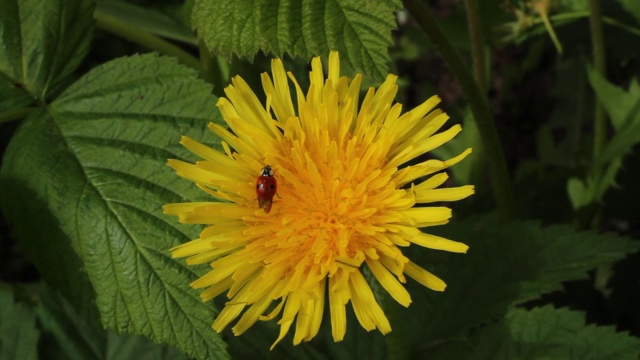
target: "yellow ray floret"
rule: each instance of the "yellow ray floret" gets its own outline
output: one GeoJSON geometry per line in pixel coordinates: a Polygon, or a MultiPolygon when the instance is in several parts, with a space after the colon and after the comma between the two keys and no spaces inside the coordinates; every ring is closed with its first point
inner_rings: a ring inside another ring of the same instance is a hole
{"type": "Polygon", "coordinates": [[[389,75],[378,89],[370,88],[360,102],[361,74],[352,79],[340,75],[340,61],[336,51],[329,55],[327,77],[320,58],[312,59],[309,89],[303,89],[292,73],[287,73],[281,60],[273,59],[271,76],[262,73],[261,80],[266,99],[264,105],[242,77],[234,77],[217,105],[227,125],[210,124],[209,129],[220,138],[223,152],[185,136],[180,143],[203,160],[193,163],[171,159],[167,163],[179,174],[219,201],[170,204],[164,207],[164,213],[178,217],[181,223],[206,225],[199,238],[171,249],[173,257],[187,257],[187,264],[209,263],[211,270],[190,285],[202,290],[200,297],[206,301],[224,293],[228,301],[211,325],[215,331],[222,331],[235,321],[232,332],[241,335],[258,321],[277,319],[280,330],[273,347],[294,328],[293,344],[311,340],[320,331],[327,295],[331,332],[335,341],[342,341],[347,331],[347,308],[349,304],[362,328],[388,333],[391,326],[368,281],[375,281],[398,303],[406,307],[413,301],[404,284],[408,277],[433,290],[442,291],[447,287],[442,280],[409,260],[401,249],[414,244],[424,248],[463,253],[469,248],[465,244],[422,232],[420,228],[446,224],[452,216],[451,210],[440,203],[464,199],[474,193],[473,186],[442,187],[449,179],[444,170],[462,160],[471,153],[471,148],[450,159],[437,160],[422,156],[452,139],[462,130],[459,125],[445,127],[449,115],[434,107],[441,101],[435,96],[403,114],[402,104],[393,103],[398,89],[396,75],[389,75]],[[277,184],[268,195],[255,189],[259,176],[273,176],[277,184]],[[270,164],[273,174],[262,175],[261,169],[270,164]],[[363,267],[368,268],[373,280],[364,279],[363,267]]]}

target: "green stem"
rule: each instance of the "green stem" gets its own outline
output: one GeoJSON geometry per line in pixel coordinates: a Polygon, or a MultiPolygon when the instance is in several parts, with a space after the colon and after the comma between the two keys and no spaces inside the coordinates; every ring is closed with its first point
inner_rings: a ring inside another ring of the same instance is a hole
{"type": "Polygon", "coordinates": [[[26,107],[24,108],[17,108],[2,112],[0,112],[0,124],[11,121],[23,119],[38,107],[26,107]]]}
{"type": "MultiPolygon", "coordinates": [[[[620,22],[613,18],[601,16],[602,22],[626,31],[634,35],[640,36],[640,29],[620,22]]],[[[558,21],[570,20],[589,16],[592,13],[588,11],[581,11],[577,12],[558,14],[551,16],[550,19],[555,22],[558,21]]],[[[534,23],[538,23],[540,20],[534,20],[534,23]]]]}
{"type": "Polygon", "coordinates": [[[98,27],[106,31],[110,32],[149,49],[157,51],[163,54],[173,56],[177,58],[179,62],[195,69],[201,72],[202,68],[199,60],[181,48],[150,33],[132,24],[110,15],[97,8],[94,13],[94,18],[98,27]]]}
{"type": "Polygon", "coordinates": [[[542,15],[541,13],[540,17],[541,17],[545,27],[558,53],[561,54],[563,53],[563,49],[562,45],[557,37],[553,27],[550,22],[548,15],[546,14],[542,15]]]}
{"type": "Polygon", "coordinates": [[[402,318],[402,308],[391,296],[387,291],[383,290],[379,292],[379,298],[381,298],[381,305],[385,314],[388,318],[392,327],[392,331],[384,336],[387,347],[387,359],[392,360],[405,360],[410,358],[409,354],[407,341],[406,326],[403,324],[407,321],[402,318]]]}
{"type": "MultiPolygon", "coordinates": [[[[600,0],[589,0],[590,14],[590,24],[595,70],[606,78],[606,64],[605,51],[601,13],[600,0]]],[[[607,135],[606,130],[606,119],[603,106],[600,101],[596,101],[594,119],[594,132],[593,155],[594,163],[596,162],[603,149],[606,144],[607,135]]]]}
{"type": "Polygon", "coordinates": [[[205,80],[214,86],[213,90],[213,94],[219,97],[224,95],[225,80],[224,82],[222,71],[219,65],[219,62],[217,57],[212,56],[206,45],[201,39],[199,45],[201,63],[202,67],[202,75],[205,80]]]}
{"type": "Polygon", "coordinates": [[[498,210],[503,218],[508,219],[513,218],[514,212],[513,195],[505,157],[495,124],[492,117],[486,97],[476,84],[467,66],[439,26],[435,18],[419,0],[403,0],[403,4],[424,31],[431,42],[457,78],[469,104],[483,141],[483,145],[488,155],[494,197],[497,205],[498,210]]]}
{"type": "MultiPolygon", "coordinates": [[[[595,70],[599,73],[606,79],[606,56],[604,41],[600,0],[589,0],[590,14],[590,23],[594,62],[595,70]]],[[[603,105],[600,101],[596,99],[594,119],[593,163],[596,164],[606,144],[607,138],[607,127],[606,118],[603,105]]],[[[599,228],[602,217],[602,208],[600,205],[592,219],[592,228],[599,228]]],[[[599,182],[602,175],[601,168],[593,166],[595,180],[599,182]]]]}
{"type": "Polygon", "coordinates": [[[481,89],[485,92],[487,84],[485,83],[484,42],[483,30],[480,21],[478,5],[476,0],[465,0],[468,28],[470,33],[472,61],[473,65],[474,75],[476,82],[481,89]]]}

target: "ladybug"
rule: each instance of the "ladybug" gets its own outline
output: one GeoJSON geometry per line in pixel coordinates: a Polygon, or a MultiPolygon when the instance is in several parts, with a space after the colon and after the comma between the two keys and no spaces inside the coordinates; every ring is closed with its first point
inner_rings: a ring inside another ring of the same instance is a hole
{"type": "Polygon", "coordinates": [[[272,206],[273,198],[277,191],[277,182],[274,176],[274,173],[270,165],[266,165],[266,166],[262,168],[260,175],[256,181],[256,191],[258,202],[259,208],[263,209],[266,213],[270,212],[272,206]]]}

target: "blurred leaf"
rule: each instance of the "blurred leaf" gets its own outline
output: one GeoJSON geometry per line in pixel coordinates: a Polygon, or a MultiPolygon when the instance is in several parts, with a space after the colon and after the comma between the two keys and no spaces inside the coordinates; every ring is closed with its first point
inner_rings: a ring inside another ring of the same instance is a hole
{"type": "Polygon", "coordinates": [[[93,1],[87,0],[52,0],[48,1],[28,0],[0,0],[0,63],[0,96],[0,110],[7,109],[10,105],[17,106],[26,104],[34,99],[45,101],[78,66],[87,52],[91,38],[93,23],[92,19],[93,1]]]}
{"type": "Polygon", "coordinates": [[[159,36],[197,46],[197,39],[193,32],[187,27],[179,22],[164,14],[155,10],[120,1],[97,1],[96,11],[102,12],[108,16],[117,18],[122,21],[133,24],[137,27],[143,30],[159,36]]]}
{"type": "Polygon", "coordinates": [[[541,228],[538,222],[528,221],[500,222],[497,215],[482,215],[455,221],[448,225],[430,230],[438,235],[468,244],[470,248],[466,255],[445,253],[412,248],[408,257],[444,280],[448,286],[443,293],[433,292],[409,282],[410,292],[414,301],[407,311],[410,332],[409,336],[414,344],[421,344],[420,353],[437,344],[465,337],[471,328],[502,318],[512,304],[534,299],[543,294],[560,289],[562,282],[585,278],[587,271],[603,264],[610,264],[633,252],[640,250],[640,242],[609,235],[601,235],[591,232],[577,232],[569,225],[559,225],[541,228]]]}
{"type": "Polygon", "coordinates": [[[37,359],[37,344],[40,334],[36,327],[36,318],[33,310],[25,305],[15,301],[12,289],[4,284],[0,282],[0,359],[18,359],[23,360],[37,359]]]}
{"type": "Polygon", "coordinates": [[[331,49],[340,52],[343,59],[355,68],[381,81],[386,75],[389,57],[387,48],[392,44],[391,32],[396,26],[394,12],[400,8],[398,2],[392,0],[378,1],[358,0],[354,1],[342,0],[334,1],[322,0],[286,1],[268,0],[249,1],[245,0],[233,1],[196,0],[191,22],[212,53],[222,55],[230,59],[233,54],[251,59],[259,50],[280,57],[286,54],[307,59],[316,55],[327,55],[331,49]]]}
{"type": "Polygon", "coordinates": [[[610,264],[622,259],[629,254],[640,250],[640,242],[610,233],[601,234],[591,231],[577,231],[570,225],[554,225],[537,230],[535,234],[535,250],[541,262],[537,265],[539,272],[535,279],[524,282],[520,290],[519,302],[537,299],[541,295],[562,289],[563,282],[588,278],[587,272],[601,265],[610,264]]]}
{"type": "Polygon", "coordinates": [[[586,182],[577,178],[572,178],[567,181],[567,190],[574,209],[579,209],[592,203],[601,201],[609,188],[616,185],[615,179],[618,172],[621,168],[622,164],[622,157],[617,157],[604,164],[605,168],[603,172],[600,173],[598,179],[591,174],[586,178],[586,182]]]}
{"type": "Polygon", "coordinates": [[[450,169],[453,174],[457,182],[461,184],[477,184],[483,180],[486,174],[486,160],[482,145],[482,140],[476,123],[470,110],[465,108],[462,123],[463,131],[454,139],[433,150],[432,153],[442,160],[453,158],[469,148],[473,148],[473,153],[463,161],[450,169]]]}
{"type": "Polygon", "coordinates": [[[548,122],[539,127],[536,141],[538,157],[543,165],[552,165],[558,167],[575,168],[577,163],[580,163],[581,156],[580,149],[587,148],[584,143],[583,125],[590,120],[586,115],[591,112],[592,102],[588,92],[587,76],[584,70],[584,60],[580,58],[569,58],[556,61],[555,70],[555,84],[551,93],[554,101],[553,111],[548,122]]]}
{"type": "MultiPolygon", "coordinates": [[[[95,68],[63,93],[47,110],[31,115],[15,135],[8,147],[0,175],[4,183],[12,192],[2,199],[3,211],[14,224],[22,242],[30,245],[33,259],[42,274],[63,273],[73,279],[78,277],[79,263],[65,261],[75,250],[95,292],[95,301],[104,325],[119,332],[145,335],[156,341],[164,341],[195,357],[226,358],[224,345],[209,325],[215,316],[212,306],[203,304],[188,284],[207,268],[194,269],[172,259],[168,249],[197,236],[198,228],[178,225],[175,220],[161,213],[162,204],[196,199],[201,193],[191,182],[178,179],[165,164],[167,158],[184,158],[190,156],[178,143],[181,134],[187,134],[203,140],[207,122],[219,120],[210,86],[198,80],[194,71],[177,64],[175,59],[146,55],[116,60],[95,68]],[[35,219],[46,219],[43,223],[33,226],[35,219]]],[[[72,292],[64,294],[70,298],[78,295],[73,283],[61,274],[52,285],[72,292]]]]}
{"type": "Polygon", "coordinates": [[[447,288],[441,293],[427,289],[409,280],[407,286],[414,302],[407,310],[402,310],[408,319],[407,329],[412,343],[421,345],[414,355],[430,351],[429,348],[441,342],[464,336],[468,329],[488,321],[503,317],[510,305],[520,296],[520,283],[535,278],[540,260],[536,247],[535,233],[540,230],[535,222],[525,222],[501,223],[496,215],[481,215],[454,221],[446,226],[429,228],[429,232],[453,240],[465,243],[470,247],[467,254],[456,254],[430,250],[417,247],[410,247],[408,257],[447,283],[447,288]]]}
{"type": "Polygon", "coordinates": [[[574,209],[578,209],[585,206],[589,204],[595,200],[594,189],[586,186],[583,180],[578,178],[570,178],[567,183],[567,191],[573,207],[574,209]]]}
{"type": "Polygon", "coordinates": [[[611,162],[615,161],[619,162],[621,158],[631,152],[634,146],[640,142],[640,113],[638,113],[633,124],[620,130],[610,139],[595,163],[596,168],[607,167],[611,162]]]}
{"type": "Polygon", "coordinates": [[[92,359],[134,360],[171,359],[185,359],[184,355],[167,345],[153,343],[148,338],[128,335],[119,335],[111,330],[105,330],[97,323],[89,319],[82,318],[65,299],[44,288],[40,292],[40,301],[36,310],[45,335],[50,338],[46,348],[46,352],[41,354],[41,358],[48,359],[75,359],[79,360],[92,359]]]}
{"type": "Polygon", "coordinates": [[[559,152],[554,143],[552,133],[552,127],[548,124],[543,124],[538,130],[536,138],[536,148],[538,157],[541,163],[546,164],[552,163],[558,159],[556,156],[559,152]]]}
{"type": "Polygon", "coordinates": [[[364,330],[359,323],[350,305],[347,305],[347,331],[343,341],[336,343],[331,334],[331,324],[330,315],[325,312],[323,321],[322,328],[319,334],[311,343],[317,349],[323,353],[327,359],[336,360],[366,359],[369,360],[382,360],[394,358],[386,353],[388,349],[385,336],[376,330],[370,331],[364,330]]]}
{"type": "Polygon", "coordinates": [[[632,151],[633,147],[640,142],[640,86],[636,79],[632,79],[628,92],[607,82],[605,78],[595,71],[592,67],[588,67],[588,73],[589,79],[598,99],[602,103],[610,118],[615,131],[613,137],[609,140],[591,168],[590,174],[586,181],[586,192],[580,193],[579,188],[575,182],[567,184],[574,205],[585,205],[591,202],[600,201],[608,189],[615,184],[615,178],[621,166],[622,158],[632,151]],[[573,197],[579,195],[584,197],[579,199],[573,197]],[[590,199],[585,196],[589,195],[590,199]]]}
{"type": "Polygon", "coordinates": [[[573,12],[589,10],[588,0],[557,0],[551,2],[555,5],[554,9],[558,12],[569,12],[573,11],[573,12]]]}
{"type": "Polygon", "coordinates": [[[555,309],[551,305],[530,310],[518,309],[511,310],[507,317],[497,323],[482,327],[472,332],[471,336],[463,341],[452,341],[438,348],[435,352],[430,354],[430,359],[467,359],[471,360],[490,359],[621,359],[637,359],[640,352],[640,339],[630,336],[626,333],[617,333],[614,327],[586,325],[583,313],[564,309],[555,309]]]}
{"type": "Polygon", "coordinates": [[[600,201],[608,189],[613,186],[617,186],[616,181],[616,176],[618,173],[622,166],[622,157],[617,158],[613,159],[606,165],[605,171],[596,187],[597,201],[600,201]]]}
{"type": "Polygon", "coordinates": [[[610,83],[591,66],[588,66],[587,71],[591,85],[596,93],[599,101],[603,104],[615,130],[618,132],[630,127],[634,123],[640,122],[638,115],[640,108],[640,86],[635,78],[631,80],[628,92],[610,83]]]}
{"type": "Polygon", "coordinates": [[[621,5],[629,14],[633,16],[638,23],[640,23],[640,2],[636,0],[617,0],[621,5]]]}

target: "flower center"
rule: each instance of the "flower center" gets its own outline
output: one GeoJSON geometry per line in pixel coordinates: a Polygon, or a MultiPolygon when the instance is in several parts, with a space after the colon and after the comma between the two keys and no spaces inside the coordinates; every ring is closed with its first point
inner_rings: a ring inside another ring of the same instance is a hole
{"type": "Polygon", "coordinates": [[[274,233],[265,235],[260,243],[271,245],[273,253],[279,253],[278,259],[264,258],[265,263],[282,260],[283,251],[287,253],[287,273],[300,271],[319,272],[320,276],[332,275],[341,267],[358,268],[366,257],[377,257],[376,244],[386,228],[377,225],[385,214],[390,200],[395,200],[406,195],[406,191],[397,189],[390,176],[396,169],[386,170],[380,166],[384,159],[380,151],[375,151],[375,142],[357,152],[354,139],[341,146],[327,138],[319,144],[289,140],[282,143],[291,144],[289,148],[281,148],[283,156],[277,158],[276,174],[279,183],[278,192],[269,221],[273,221],[274,233]],[[337,148],[347,149],[342,151],[337,148]]]}

